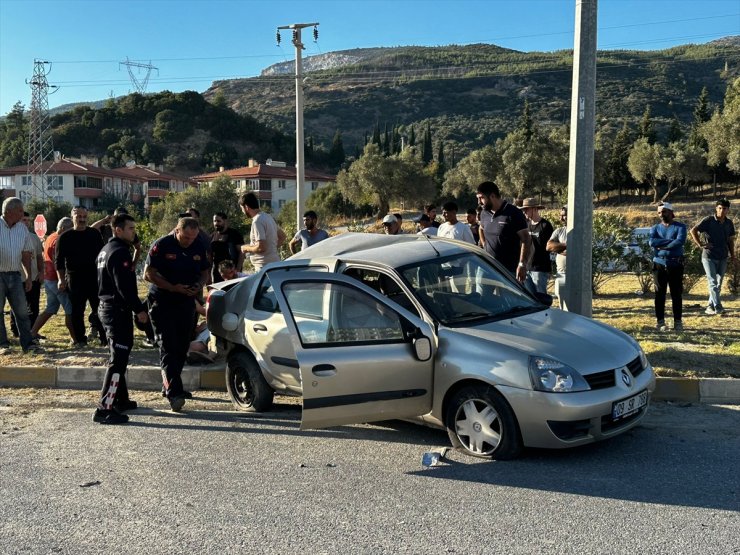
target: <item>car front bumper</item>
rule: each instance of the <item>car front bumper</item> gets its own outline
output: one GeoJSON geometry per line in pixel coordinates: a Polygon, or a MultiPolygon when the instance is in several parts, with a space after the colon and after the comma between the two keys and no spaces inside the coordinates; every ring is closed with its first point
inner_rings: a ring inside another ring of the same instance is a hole
{"type": "Polygon", "coordinates": [[[596,390],[574,393],[549,393],[502,386],[497,386],[514,411],[519,424],[524,446],[540,448],[567,448],[613,437],[630,429],[638,424],[647,413],[652,393],[655,387],[655,379],[652,368],[646,368],[629,388],[617,386],[601,390],[596,390]],[[617,420],[612,419],[612,409],[615,402],[634,396],[644,390],[648,391],[648,403],[630,416],[617,420]]]}

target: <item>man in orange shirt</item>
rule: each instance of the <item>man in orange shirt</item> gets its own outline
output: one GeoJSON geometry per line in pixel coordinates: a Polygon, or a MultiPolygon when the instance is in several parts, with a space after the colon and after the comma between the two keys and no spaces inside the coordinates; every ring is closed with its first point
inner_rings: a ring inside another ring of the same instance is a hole
{"type": "Polygon", "coordinates": [[[40,330],[50,318],[58,312],[60,305],[65,311],[65,324],[74,343],[74,336],[71,317],[72,309],[71,302],[66,291],[59,291],[55,262],[55,255],[56,247],[59,236],[73,227],[73,223],[70,217],[63,217],[57,224],[57,230],[48,236],[44,244],[43,254],[44,264],[44,287],[46,294],[47,303],[43,313],[39,314],[32,328],[31,333],[33,337],[37,337],[40,330]]]}

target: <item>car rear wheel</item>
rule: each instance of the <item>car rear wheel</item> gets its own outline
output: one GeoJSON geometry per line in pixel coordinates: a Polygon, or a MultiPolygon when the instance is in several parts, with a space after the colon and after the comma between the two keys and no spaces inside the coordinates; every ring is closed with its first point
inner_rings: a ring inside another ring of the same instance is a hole
{"type": "Polygon", "coordinates": [[[452,446],[468,455],[476,457],[503,460],[516,458],[522,450],[522,444],[518,424],[513,412],[501,395],[490,386],[478,385],[463,388],[454,394],[447,407],[445,418],[445,423],[452,446]]]}
{"type": "Polygon", "coordinates": [[[228,359],[225,374],[227,391],[235,408],[240,411],[253,411],[262,412],[270,409],[273,402],[274,392],[263,376],[256,361],[247,353],[237,353],[228,359]]]}

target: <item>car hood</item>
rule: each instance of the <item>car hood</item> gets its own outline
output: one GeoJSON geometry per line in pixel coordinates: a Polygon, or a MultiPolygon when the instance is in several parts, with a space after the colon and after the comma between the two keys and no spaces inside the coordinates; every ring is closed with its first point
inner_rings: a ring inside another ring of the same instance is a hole
{"type": "Polygon", "coordinates": [[[515,350],[525,355],[550,357],[570,366],[582,373],[588,374],[622,366],[633,360],[639,354],[637,342],[626,334],[612,327],[585,317],[555,309],[548,309],[534,313],[469,327],[446,328],[446,334],[457,334],[495,343],[501,348],[515,350]]]}

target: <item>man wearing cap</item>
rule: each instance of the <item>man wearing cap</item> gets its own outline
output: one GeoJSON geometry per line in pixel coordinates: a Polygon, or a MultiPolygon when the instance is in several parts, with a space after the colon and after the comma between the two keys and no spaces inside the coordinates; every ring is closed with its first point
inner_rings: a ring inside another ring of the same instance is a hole
{"type": "Polygon", "coordinates": [[[655,291],[655,311],[657,323],[656,327],[660,331],[668,330],[665,321],[665,305],[667,288],[670,288],[674,323],[673,329],[677,331],[683,331],[682,318],[682,302],[684,262],[684,246],[687,236],[686,226],[674,220],[674,213],[672,204],[664,203],[658,206],[658,214],[662,221],[651,228],[649,243],[654,250],[653,265],[653,276],[655,291]]]}
{"type": "Polygon", "coordinates": [[[524,198],[522,205],[522,209],[527,219],[529,233],[532,240],[532,255],[525,284],[530,291],[546,294],[548,282],[551,271],[551,263],[549,254],[547,250],[547,244],[553,233],[553,226],[548,220],[540,216],[539,209],[544,208],[535,198],[524,198]]]}
{"type": "Polygon", "coordinates": [[[382,221],[382,225],[384,229],[385,234],[392,235],[396,235],[400,233],[400,225],[396,217],[392,214],[389,214],[384,217],[382,221]]]}
{"type": "Polygon", "coordinates": [[[717,200],[715,208],[715,214],[705,218],[690,230],[692,239],[702,250],[702,263],[707,277],[709,294],[709,300],[705,313],[709,315],[721,314],[724,310],[720,299],[723,277],[726,272],[728,262],[728,258],[737,264],[734,251],[734,242],[735,230],[733,222],[727,217],[730,209],[730,202],[724,198],[717,200]]]}

